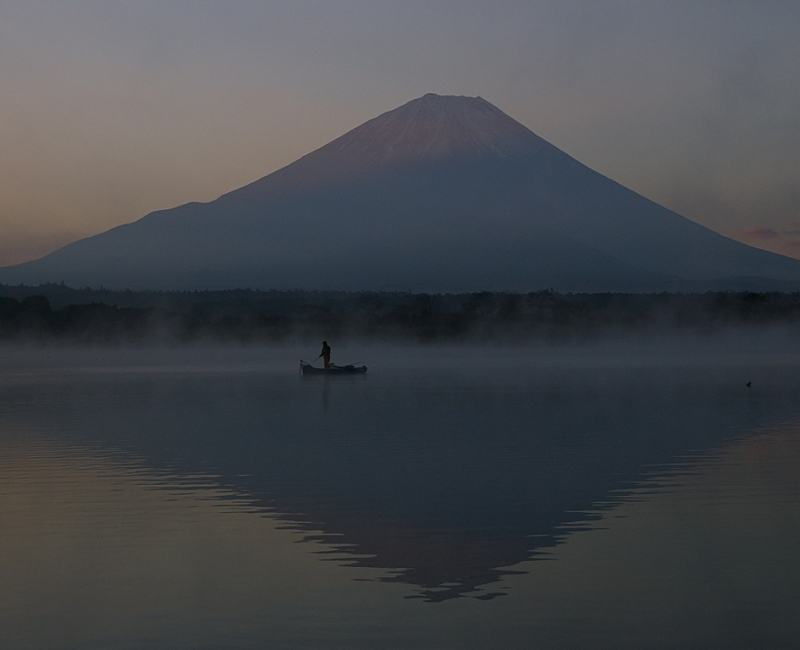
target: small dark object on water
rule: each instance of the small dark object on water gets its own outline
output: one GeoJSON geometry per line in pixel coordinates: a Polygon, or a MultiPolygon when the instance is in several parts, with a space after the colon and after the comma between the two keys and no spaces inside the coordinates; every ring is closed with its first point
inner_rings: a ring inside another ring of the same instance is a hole
{"type": "Polygon", "coordinates": [[[350,365],[340,366],[333,364],[326,368],[321,368],[315,367],[301,360],[300,363],[300,369],[303,375],[321,374],[324,375],[338,375],[363,374],[367,372],[367,367],[350,365]]]}
{"type": "Polygon", "coordinates": [[[746,387],[750,388],[751,386],[751,381],[749,381],[745,384],[746,386],[746,387]]]}

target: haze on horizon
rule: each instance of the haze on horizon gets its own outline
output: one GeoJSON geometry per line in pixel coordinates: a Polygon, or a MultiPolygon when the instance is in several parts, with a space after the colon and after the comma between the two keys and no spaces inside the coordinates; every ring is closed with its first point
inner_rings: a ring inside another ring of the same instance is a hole
{"type": "Polygon", "coordinates": [[[311,1],[302,3],[192,2],[0,2],[0,72],[5,90],[0,105],[0,266],[37,258],[69,242],[137,219],[150,212],[192,201],[207,201],[276,170],[370,118],[425,93],[481,95],[544,138],[596,170],[651,199],[727,236],[784,254],[800,257],[800,180],[795,169],[800,147],[800,87],[796,82],[800,5],[784,1],[727,3],[719,0],[664,3],[519,1],[369,3],[362,0],[311,1]]]}

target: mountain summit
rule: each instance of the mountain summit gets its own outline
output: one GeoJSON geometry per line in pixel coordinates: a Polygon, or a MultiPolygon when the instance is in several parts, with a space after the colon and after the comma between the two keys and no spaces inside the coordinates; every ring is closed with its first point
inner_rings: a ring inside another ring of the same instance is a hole
{"type": "Polygon", "coordinates": [[[645,291],[727,289],[800,289],[800,261],[758,250],[724,237],[642,197],[579,163],[480,97],[453,97],[428,94],[375,118],[278,171],[206,204],[192,203],[148,215],[139,220],[74,243],[36,261],[0,269],[0,282],[31,284],[63,281],[69,285],[140,289],[214,289],[242,287],[288,289],[393,290],[452,292],[487,290],[530,291],[552,288],[563,291],[645,291]]]}
{"type": "Polygon", "coordinates": [[[543,139],[481,97],[442,96],[430,93],[368,121],[263,180],[267,185],[278,182],[304,184],[322,182],[393,167],[424,163],[445,159],[512,158],[529,154],[548,145],[543,139]]]}
{"type": "Polygon", "coordinates": [[[316,152],[317,156],[351,155],[368,164],[391,164],[460,156],[489,156],[505,158],[521,155],[539,147],[544,141],[528,129],[480,97],[451,97],[428,94],[371,120],[342,136],[316,152]]]}

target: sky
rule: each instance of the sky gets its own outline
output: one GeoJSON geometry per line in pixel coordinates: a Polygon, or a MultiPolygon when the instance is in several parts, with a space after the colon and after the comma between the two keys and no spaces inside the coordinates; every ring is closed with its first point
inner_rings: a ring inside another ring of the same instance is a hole
{"type": "Polygon", "coordinates": [[[407,0],[135,0],[0,0],[0,266],[35,259],[75,240],[189,201],[208,201],[277,170],[371,118],[429,92],[483,97],[548,141],[599,172],[701,224],[746,243],[800,258],[800,38],[800,4],[795,0],[407,0]]]}

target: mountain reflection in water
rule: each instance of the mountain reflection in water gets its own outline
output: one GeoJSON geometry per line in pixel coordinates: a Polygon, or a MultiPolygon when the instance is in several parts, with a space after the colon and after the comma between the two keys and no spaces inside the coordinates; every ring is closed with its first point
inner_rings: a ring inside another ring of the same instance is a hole
{"type": "Polygon", "coordinates": [[[129,453],[154,470],[176,477],[206,475],[229,494],[305,533],[305,539],[321,541],[338,563],[384,569],[383,581],[414,585],[413,597],[435,602],[465,596],[488,600],[505,594],[501,578],[522,562],[542,557],[572,531],[587,525],[638,483],[688,454],[712,449],[747,432],[794,413],[793,381],[782,381],[770,370],[763,379],[783,388],[766,399],[758,376],[754,389],[745,388],[745,376],[724,367],[613,366],[477,371],[459,369],[376,371],[365,377],[304,379],[275,369],[198,368],[155,371],[106,370],[59,375],[8,384],[4,401],[18,406],[4,418],[20,419],[71,444],[129,453]]]}

